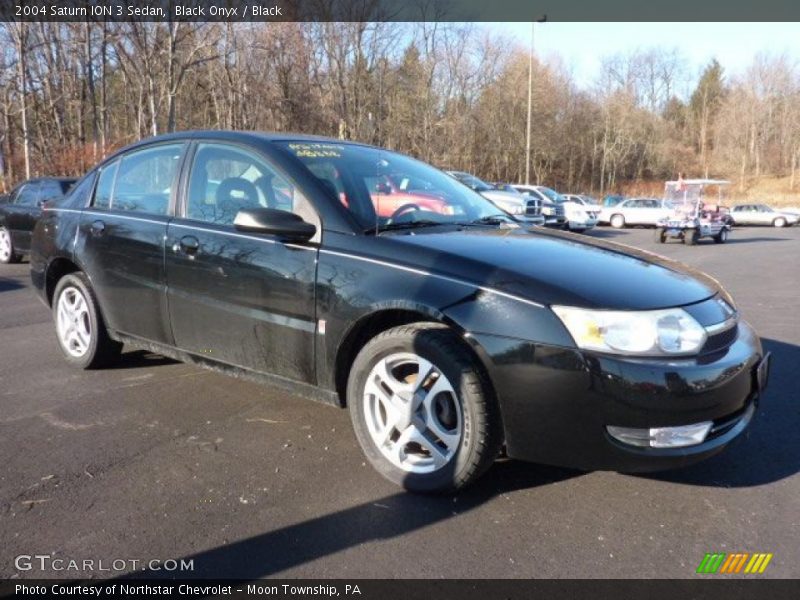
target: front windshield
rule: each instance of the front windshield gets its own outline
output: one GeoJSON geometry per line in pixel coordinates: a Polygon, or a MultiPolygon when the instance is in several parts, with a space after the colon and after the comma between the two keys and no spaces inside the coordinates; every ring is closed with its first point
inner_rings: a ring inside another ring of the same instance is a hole
{"type": "Polygon", "coordinates": [[[550,188],[544,187],[540,187],[539,190],[544,194],[553,202],[558,204],[566,202],[566,199],[560,194],[554,190],[550,188]]]}
{"type": "Polygon", "coordinates": [[[331,198],[343,204],[365,230],[379,230],[415,225],[464,224],[500,216],[512,220],[491,202],[447,174],[412,158],[386,150],[347,143],[298,141],[277,143],[303,164],[312,176],[316,177],[330,193],[331,198]]]}

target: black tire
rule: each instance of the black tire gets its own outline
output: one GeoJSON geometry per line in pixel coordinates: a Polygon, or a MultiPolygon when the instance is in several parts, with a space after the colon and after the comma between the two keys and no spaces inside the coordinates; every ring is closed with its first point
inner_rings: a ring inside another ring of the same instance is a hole
{"type": "Polygon", "coordinates": [[[64,276],[59,280],[54,292],[52,306],[53,316],[58,342],[64,356],[68,363],[82,369],[95,369],[112,365],[119,359],[122,348],[122,344],[109,338],[96,298],[86,275],[80,272],[76,272],[64,276]],[[69,351],[60,334],[59,323],[59,301],[64,293],[73,293],[79,292],[85,302],[87,310],[85,321],[89,335],[88,347],[82,355],[77,356],[69,351]]]}
{"type": "Polygon", "coordinates": [[[688,230],[684,233],[683,240],[685,245],[693,246],[697,244],[699,240],[699,235],[696,229],[688,230]]]}
{"type": "Polygon", "coordinates": [[[14,251],[13,242],[10,232],[6,227],[0,227],[0,235],[6,237],[8,245],[8,252],[0,252],[0,263],[5,264],[12,264],[20,262],[22,258],[22,256],[14,251]]]}
{"type": "Polygon", "coordinates": [[[615,214],[610,217],[609,223],[612,227],[618,229],[623,229],[626,225],[624,215],[620,214],[615,214]]]}
{"type": "Polygon", "coordinates": [[[656,227],[654,237],[656,242],[662,243],[662,244],[666,242],[666,233],[664,229],[659,227],[656,227]]]}
{"type": "Polygon", "coordinates": [[[785,227],[787,223],[786,219],[782,217],[779,217],[773,220],[773,226],[777,228],[781,228],[785,227]]]}
{"type": "Polygon", "coordinates": [[[436,323],[418,323],[394,328],[378,335],[365,345],[354,361],[348,381],[347,399],[355,434],[366,456],[375,469],[386,478],[410,491],[428,493],[443,493],[460,489],[474,482],[491,466],[499,453],[503,442],[503,433],[499,411],[492,388],[479,364],[456,334],[446,326],[436,323]],[[374,441],[367,422],[366,409],[366,388],[368,377],[377,364],[388,357],[405,353],[412,353],[432,363],[453,386],[461,414],[461,426],[460,440],[452,456],[446,464],[429,473],[412,473],[391,462],[374,441]]]}
{"type": "Polygon", "coordinates": [[[726,227],[723,227],[717,235],[713,237],[714,243],[721,244],[726,242],[728,237],[728,231],[726,227]]]}

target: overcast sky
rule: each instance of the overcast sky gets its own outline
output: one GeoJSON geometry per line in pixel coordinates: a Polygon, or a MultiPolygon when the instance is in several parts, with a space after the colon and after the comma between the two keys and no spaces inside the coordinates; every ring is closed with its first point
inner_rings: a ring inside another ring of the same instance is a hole
{"type": "MultiPolygon", "coordinates": [[[[749,65],[755,54],[761,51],[778,54],[784,52],[800,62],[800,26],[796,23],[597,23],[548,22],[536,25],[535,52],[546,58],[554,53],[560,55],[573,73],[576,81],[580,86],[590,86],[603,56],[642,47],[661,46],[680,49],[689,62],[689,74],[694,79],[712,58],[716,58],[723,66],[727,74],[737,74],[749,65]]],[[[515,38],[526,47],[530,43],[530,23],[493,23],[486,26],[515,38]]]]}

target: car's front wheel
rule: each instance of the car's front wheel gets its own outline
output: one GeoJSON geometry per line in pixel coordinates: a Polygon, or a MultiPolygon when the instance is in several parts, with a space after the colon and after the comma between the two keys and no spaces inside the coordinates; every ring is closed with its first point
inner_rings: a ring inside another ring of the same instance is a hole
{"type": "Polygon", "coordinates": [[[787,222],[785,218],[781,217],[774,219],[773,224],[774,227],[781,228],[786,226],[787,222]]]}
{"type": "Polygon", "coordinates": [[[6,227],[0,227],[0,263],[7,264],[15,263],[21,261],[21,256],[15,252],[10,232],[6,227]]]}
{"type": "Polygon", "coordinates": [[[348,402],[355,433],[367,458],[383,476],[409,490],[419,492],[445,492],[461,488],[475,481],[495,461],[502,443],[502,429],[498,410],[492,390],[477,361],[451,329],[438,323],[423,323],[396,327],[376,336],[359,353],[352,367],[348,383],[348,402]]]}
{"type": "Polygon", "coordinates": [[[70,364],[83,369],[97,368],[110,365],[118,359],[123,345],[113,340],[109,336],[87,277],[82,273],[73,273],[65,276],[57,283],[53,299],[53,313],[59,344],[66,359],[70,364]]]}
{"type": "Polygon", "coordinates": [[[713,237],[715,243],[725,243],[728,238],[728,231],[727,227],[723,227],[716,236],[713,237]]]}

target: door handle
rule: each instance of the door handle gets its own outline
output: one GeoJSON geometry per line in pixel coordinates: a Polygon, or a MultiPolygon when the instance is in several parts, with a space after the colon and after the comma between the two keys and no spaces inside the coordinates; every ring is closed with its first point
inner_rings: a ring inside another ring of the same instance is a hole
{"type": "Polygon", "coordinates": [[[102,235],[105,230],[105,223],[100,220],[94,220],[91,225],[91,233],[94,235],[102,235]]]}
{"type": "Polygon", "coordinates": [[[174,252],[181,252],[193,257],[199,251],[200,243],[198,239],[194,236],[183,236],[173,247],[174,252]]]}

